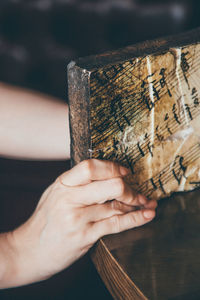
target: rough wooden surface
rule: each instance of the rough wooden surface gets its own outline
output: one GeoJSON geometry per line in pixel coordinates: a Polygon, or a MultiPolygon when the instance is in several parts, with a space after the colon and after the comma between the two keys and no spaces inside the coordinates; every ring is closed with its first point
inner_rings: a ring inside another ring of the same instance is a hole
{"type": "Polygon", "coordinates": [[[104,237],[96,246],[93,250],[91,255],[95,265],[102,279],[112,295],[114,299],[127,300],[149,299],[154,300],[200,300],[200,237],[199,233],[200,227],[200,191],[196,190],[185,194],[175,194],[168,199],[162,200],[159,205],[156,219],[152,222],[142,227],[134,229],[115,235],[104,237]]]}
{"type": "Polygon", "coordinates": [[[98,244],[91,253],[91,257],[96,267],[96,268],[108,289],[114,298],[115,299],[128,299],[143,300],[147,299],[139,288],[135,284],[133,280],[127,275],[126,270],[122,269],[120,260],[117,260],[112,254],[110,250],[106,245],[102,239],[101,239],[98,244]]]}
{"type": "MultiPolygon", "coordinates": [[[[86,158],[95,158],[115,160],[130,168],[133,173],[125,179],[136,189],[150,198],[159,199],[168,196],[175,191],[191,190],[200,186],[200,146],[199,139],[200,105],[199,100],[200,88],[199,79],[200,29],[174,37],[144,43],[116,51],[78,60],[69,67],[69,74],[70,104],[72,143],[72,159],[75,164],[86,158]],[[87,73],[87,79],[83,86],[81,77],[85,78],[87,73]],[[75,79],[70,74],[75,74],[75,79]]],[[[188,213],[187,218],[188,222],[179,224],[180,230],[177,237],[185,254],[180,258],[180,248],[175,239],[173,243],[169,244],[175,233],[171,229],[169,239],[167,233],[173,218],[167,222],[158,220],[143,228],[152,228],[152,233],[159,236],[165,228],[166,238],[162,240],[162,253],[164,260],[153,258],[152,265],[161,264],[164,274],[170,274],[171,270],[168,266],[171,257],[179,263],[172,264],[176,275],[171,285],[165,280],[169,275],[163,276],[163,281],[155,280],[154,276],[161,276],[160,270],[155,275],[151,265],[147,264],[146,258],[147,252],[142,248],[138,248],[141,253],[135,265],[131,263],[134,255],[135,239],[131,240],[130,235],[138,236],[142,244],[143,237],[139,233],[144,229],[139,229],[129,234],[128,240],[124,239],[125,233],[118,235],[119,243],[123,250],[118,257],[113,256],[112,243],[114,237],[105,238],[98,243],[92,255],[96,267],[113,296],[117,299],[137,299],[138,295],[143,299],[147,297],[151,299],[169,299],[171,292],[172,298],[181,295],[180,286],[185,294],[193,290],[192,281],[185,276],[182,280],[177,268],[184,266],[184,255],[189,257],[189,270],[197,276],[200,269],[199,261],[196,267],[192,257],[198,253],[200,244],[196,234],[198,228],[198,221],[195,215],[195,221],[191,228],[190,220],[194,215],[188,213]],[[141,283],[143,279],[140,275],[136,281],[135,270],[139,270],[137,274],[141,274],[143,267],[152,283],[148,287],[141,283]],[[194,238],[191,250],[181,232],[190,230],[194,231],[194,238]],[[119,281],[124,283],[123,289],[119,281]],[[178,286],[178,280],[183,283],[178,286]],[[126,285],[127,275],[129,278],[126,285]]],[[[153,244],[159,242],[156,238],[147,243],[153,244]]],[[[174,208],[175,203],[171,203],[172,213],[174,208]]],[[[198,289],[195,282],[194,288],[198,289]]]]}
{"type": "Polygon", "coordinates": [[[90,111],[89,94],[90,87],[89,86],[89,77],[90,73],[77,67],[73,62],[68,65],[68,72],[69,104],[70,129],[71,143],[71,161],[72,165],[81,161],[88,157],[88,151],[91,147],[90,129],[89,118],[90,111]]]}
{"type": "Polygon", "coordinates": [[[199,79],[200,75],[199,64],[200,45],[198,42],[200,31],[197,30],[179,37],[144,43],[140,46],[134,46],[118,51],[89,58],[81,59],[76,63],[71,63],[69,70],[69,89],[72,147],[72,158],[75,163],[87,158],[96,158],[114,160],[120,162],[132,170],[132,175],[127,177],[127,181],[137,190],[149,197],[157,199],[165,197],[175,191],[190,190],[199,186],[200,179],[199,164],[200,153],[199,140],[200,105],[199,98],[200,88],[199,79]],[[141,56],[135,57],[138,53],[141,56]]]}
{"type": "Polygon", "coordinates": [[[175,191],[192,190],[200,184],[200,149],[199,142],[200,104],[199,100],[200,86],[199,80],[200,76],[199,66],[200,44],[190,46],[170,48],[168,52],[140,57],[114,65],[102,68],[92,73],[90,81],[90,124],[92,149],[90,151],[93,157],[119,161],[132,170],[132,174],[126,179],[134,188],[150,198],[159,199],[175,191]]]}

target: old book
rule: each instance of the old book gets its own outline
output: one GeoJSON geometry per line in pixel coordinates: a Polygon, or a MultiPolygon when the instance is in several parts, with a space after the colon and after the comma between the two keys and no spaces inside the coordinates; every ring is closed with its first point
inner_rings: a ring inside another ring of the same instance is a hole
{"type": "Polygon", "coordinates": [[[95,158],[117,161],[131,169],[132,174],[125,179],[131,184],[133,188],[151,198],[157,199],[168,196],[173,192],[191,190],[200,185],[200,68],[200,28],[177,36],[143,43],[100,55],[83,58],[69,64],[68,69],[69,98],[71,133],[71,153],[73,163],[77,163],[84,159],[95,158]]]}

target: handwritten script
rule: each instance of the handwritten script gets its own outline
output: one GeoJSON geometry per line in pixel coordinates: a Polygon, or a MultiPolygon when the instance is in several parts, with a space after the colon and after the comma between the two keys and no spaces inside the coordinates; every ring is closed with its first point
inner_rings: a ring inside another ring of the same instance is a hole
{"type": "Polygon", "coordinates": [[[200,62],[200,44],[177,48],[173,48],[165,53],[136,58],[96,70],[91,74],[90,91],[91,110],[90,115],[90,127],[92,139],[92,149],[89,149],[91,157],[117,161],[130,168],[132,173],[126,180],[138,191],[151,198],[158,199],[166,196],[176,191],[190,190],[200,186],[200,62]]]}

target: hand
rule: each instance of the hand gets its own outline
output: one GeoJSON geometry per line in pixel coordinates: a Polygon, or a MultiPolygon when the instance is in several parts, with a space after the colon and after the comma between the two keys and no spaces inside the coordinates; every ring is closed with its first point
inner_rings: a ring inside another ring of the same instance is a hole
{"type": "Polygon", "coordinates": [[[15,282],[9,284],[20,285],[45,279],[67,267],[87,252],[92,245],[101,237],[108,234],[117,233],[135,227],[142,225],[152,220],[155,215],[156,201],[151,200],[149,203],[145,197],[134,192],[123,180],[123,176],[128,175],[128,170],[112,162],[91,159],[87,161],[82,162],[69,171],[61,175],[43,194],[34,213],[26,223],[17,229],[10,235],[9,239],[15,254],[15,282]],[[141,210],[135,210],[135,206],[141,206],[141,210]]]}

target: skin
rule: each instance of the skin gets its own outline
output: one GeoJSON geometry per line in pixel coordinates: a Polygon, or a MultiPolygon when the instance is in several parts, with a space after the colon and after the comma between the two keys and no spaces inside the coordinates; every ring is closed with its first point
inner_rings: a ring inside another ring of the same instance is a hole
{"type": "Polygon", "coordinates": [[[9,158],[47,160],[55,160],[70,159],[70,137],[69,130],[68,105],[58,99],[36,92],[26,90],[0,83],[0,156],[9,158]]]}
{"type": "MultiPolygon", "coordinates": [[[[156,201],[149,201],[143,196],[138,194],[125,182],[124,178],[130,171],[114,162],[91,159],[83,162],[61,175],[46,189],[41,197],[35,210],[30,218],[18,228],[10,232],[0,234],[0,288],[6,288],[24,285],[46,279],[69,266],[76,260],[85,254],[99,238],[105,235],[116,233],[145,224],[155,218],[156,201]]],[[[1,154],[6,157],[6,151],[10,152],[8,157],[31,158],[55,157],[59,159],[64,155],[63,141],[64,135],[69,149],[69,136],[60,128],[68,123],[68,118],[65,111],[65,117],[61,122],[58,116],[53,116],[57,132],[62,132],[63,137],[55,140],[59,143],[57,150],[49,149],[45,143],[40,157],[42,135],[49,125],[51,129],[51,114],[46,118],[44,112],[38,120],[43,126],[38,134],[39,138],[34,140],[34,148],[30,155],[28,143],[22,143],[30,130],[33,134],[34,124],[31,123],[38,117],[33,115],[37,110],[33,103],[30,120],[25,116],[30,110],[30,106],[23,107],[19,91],[14,91],[15,98],[19,100],[20,105],[16,105],[14,110],[9,102],[12,118],[9,118],[9,114],[3,117],[2,112],[6,113],[6,104],[1,102],[0,117],[5,131],[0,131],[1,154]],[[13,120],[19,116],[22,109],[26,124],[30,121],[30,127],[21,125],[19,120],[13,120]],[[16,135],[13,142],[12,138],[13,131],[16,135]],[[18,123],[18,130],[13,126],[18,123]],[[6,144],[1,146],[3,140],[6,144]],[[42,116],[47,120],[43,120],[42,116]]],[[[49,107],[53,102],[46,101],[44,105],[48,111],[55,115],[55,111],[49,107]]],[[[61,117],[64,109],[62,105],[56,112],[61,117]]],[[[26,93],[31,100],[32,96],[26,92],[22,92],[22,99],[26,93]]],[[[38,108],[39,102],[38,98],[34,103],[38,108]]],[[[10,95],[8,90],[7,95],[10,95]]]]}

